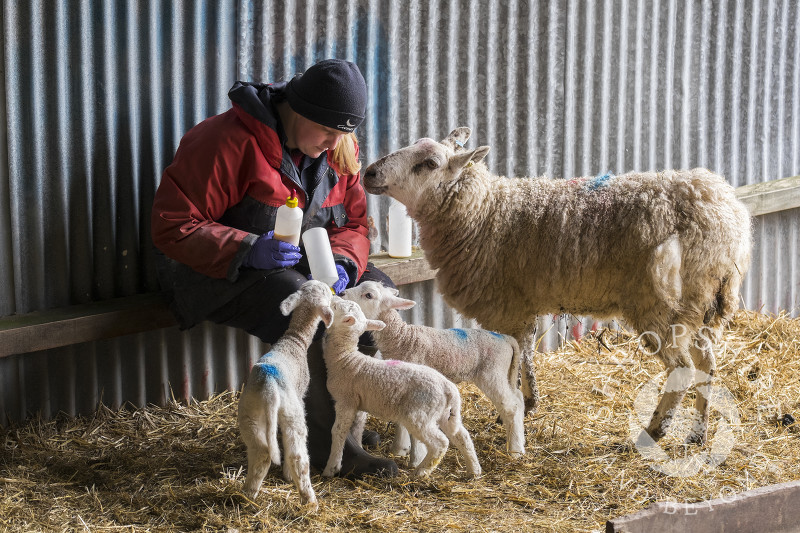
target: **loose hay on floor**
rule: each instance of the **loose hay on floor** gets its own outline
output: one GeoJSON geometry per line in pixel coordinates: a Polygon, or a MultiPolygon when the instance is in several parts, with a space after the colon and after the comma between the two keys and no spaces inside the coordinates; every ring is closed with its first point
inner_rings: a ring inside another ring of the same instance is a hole
{"type": "MultiPolygon", "coordinates": [[[[430,479],[410,478],[401,459],[402,476],[391,480],[369,478],[358,481],[312,477],[321,510],[313,515],[303,512],[295,488],[281,479],[279,469],[272,468],[255,503],[240,494],[247,456],[235,425],[238,393],[224,393],[202,402],[113,411],[101,406],[93,417],[32,422],[0,432],[0,531],[347,531],[372,529],[380,531],[603,531],[605,520],[640,510],[655,501],[699,502],[762,486],[797,479],[800,465],[800,434],[796,423],[787,427],[780,423],[785,414],[800,415],[800,320],[741,311],[724,338],[723,354],[718,357],[720,386],[734,397],[740,423],[733,429],[734,445],[724,462],[687,477],[659,473],[635,449],[630,436],[634,402],[643,385],[663,372],[659,362],[637,350],[636,339],[625,332],[607,331],[566,345],[556,352],[537,356],[536,366],[543,400],[537,413],[526,418],[527,456],[511,461],[504,452],[504,433],[492,406],[474,386],[462,386],[465,425],[472,435],[485,475],[470,481],[453,447],[430,479]]],[[[672,459],[698,453],[696,448],[683,449],[678,434],[666,437],[664,447],[672,459]]],[[[384,437],[380,452],[386,455],[393,429],[372,419],[369,425],[384,437]]],[[[711,436],[721,425],[719,413],[712,412],[711,436]]]]}

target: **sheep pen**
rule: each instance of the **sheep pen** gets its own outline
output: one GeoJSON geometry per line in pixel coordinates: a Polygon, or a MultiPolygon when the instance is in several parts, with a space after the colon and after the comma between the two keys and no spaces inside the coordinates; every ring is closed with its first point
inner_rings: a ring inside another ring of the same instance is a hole
{"type": "MultiPolygon", "coordinates": [[[[101,405],[93,416],[32,421],[0,430],[0,531],[226,531],[313,531],[340,532],[356,530],[423,531],[603,531],[605,520],[638,511],[655,501],[700,502],[759,487],[797,479],[800,468],[800,427],[784,415],[800,412],[800,319],[739,311],[722,338],[718,361],[719,381],[733,396],[741,423],[734,428],[735,442],[725,461],[711,470],[684,477],[661,474],[632,446],[629,425],[635,398],[663,369],[656,359],[642,353],[634,336],[624,331],[601,331],[540,357],[539,368],[550,377],[542,382],[540,411],[526,418],[529,454],[513,462],[505,455],[505,433],[490,402],[472,385],[462,387],[464,423],[473,438],[485,474],[478,480],[465,480],[457,451],[452,448],[430,479],[413,479],[400,458],[401,474],[396,479],[323,479],[316,470],[311,476],[321,506],[317,515],[304,512],[292,484],[284,481],[278,468],[269,473],[255,503],[242,496],[247,452],[236,427],[237,392],[223,393],[204,401],[112,410],[101,405]]],[[[393,430],[385,425],[370,426],[384,438],[379,454],[387,454],[393,430]]],[[[674,455],[682,453],[681,438],[670,434],[660,443],[674,455]]]]}

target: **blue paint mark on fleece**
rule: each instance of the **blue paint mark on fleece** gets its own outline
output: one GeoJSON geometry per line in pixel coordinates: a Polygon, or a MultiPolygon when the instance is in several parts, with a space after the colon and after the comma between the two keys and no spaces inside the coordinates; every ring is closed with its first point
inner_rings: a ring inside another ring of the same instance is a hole
{"type": "Polygon", "coordinates": [[[461,341],[466,340],[468,335],[466,331],[462,329],[458,328],[451,328],[450,331],[451,331],[455,334],[458,339],[463,340],[461,341]]]}
{"type": "Polygon", "coordinates": [[[604,174],[597,176],[591,180],[587,183],[586,188],[591,191],[595,191],[603,187],[607,186],[609,181],[614,177],[613,173],[609,171],[604,174]]]}
{"type": "Polygon", "coordinates": [[[504,338],[504,335],[498,333],[493,331],[489,331],[489,333],[497,338],[502,339],[504,338]]]}
{"type": "Polygon", "coordinates": [[[279,370],[276,366],[269,364],[256,364],[257,367],[261,373],[265,378],[273,378],[277,380],[281,380],[281,374],[279,370]]]}

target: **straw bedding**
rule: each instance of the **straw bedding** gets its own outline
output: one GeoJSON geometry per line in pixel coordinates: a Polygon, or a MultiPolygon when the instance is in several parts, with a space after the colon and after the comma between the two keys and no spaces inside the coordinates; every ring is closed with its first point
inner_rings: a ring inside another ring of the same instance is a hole
{"type": "MultiPolygon", "coordinates": [[[[630,427],[637,395],[663,370],[654,357],[643,355],[634,337],[623,331],[606,331],[563,346],[556,352],[539,355],[536,364],[543,399],[539,412],[526,418],[527,455],[512,461],[504,453],[504,432],[491,405],[474,386],[462,386],[465,425],[472,435],[485,475],[476,481],[468,479],[454,447],[429,479],[410,478],[401,458],[401,477],[389,480],[374,478],[358,480],[312,478],[321,505],[318,514],[306,514],[292,485],[284,483],[277,468],[271,470],[256,501],[249,501],[239,493],[244,476],[245,450],[235,425],[238,393],[224,393],[201,402],[111,410],[101,405],[93,417],[35,421],[0,431],[0,531],[357,531],[602,531],[607,519],[637,511],[656,501],[699,502],[762,486],[797,479],[800,463],[800,436],[797,423],[788,425],[785,414],[800,415],[800,320],[741,311],[726,333],[719,367],[720,387],[731,393],[740,422],[732,427],[734,442],[723,463],[688,476],[658,473],[632,444],[630,427]]],[[[662,445],[671,459],[699,453],[697,448],[683,449],[681,430],[666,437],[662,445]]],[[[385,438],[378,453],[387,454],[393,428],[372,419],[369,425],[385,438]]],[[[711,447],[726,418],[712,410],[711,447]]]]}

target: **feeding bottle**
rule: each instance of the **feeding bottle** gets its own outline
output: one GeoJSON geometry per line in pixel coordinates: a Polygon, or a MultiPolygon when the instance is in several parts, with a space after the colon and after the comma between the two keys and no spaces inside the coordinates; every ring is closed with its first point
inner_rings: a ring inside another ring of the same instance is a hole
{"type": "Polygon", "coordinates": [[[327,232],[324,228],[318,227],[309,229],[302,234],[302,238],[309,265],[313,279],[324,282],[331,287],[339,278],[336,268],[327,232]]]}
{"type": "Polygon", "coordinates": [[[388,220],[388,252],[389,256],[398,258],[411,256],[412,252],[412,220],[407,214],[406,207],[398,201],[392,199],[389,209],[388,220]]]}
{"type": "Polygon", "coordinates": [[[292,196],[287,198],[285,205],[279,207],[277,213],[274,230],[274,238],[298,246],[300,239],[303,214],[302,210],[298,206],[298,200],[296,196],[296,190],[292,189],[292,196]]]}

